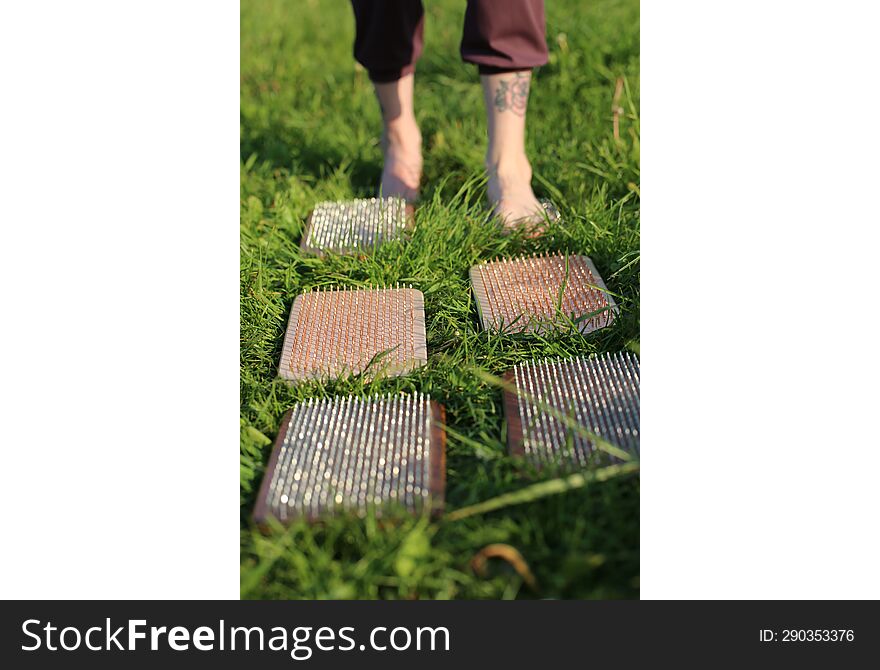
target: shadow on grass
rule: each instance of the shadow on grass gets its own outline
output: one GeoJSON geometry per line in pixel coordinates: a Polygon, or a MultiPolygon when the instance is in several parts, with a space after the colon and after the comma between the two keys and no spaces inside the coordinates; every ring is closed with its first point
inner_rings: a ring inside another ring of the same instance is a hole
{"type": "Polygon", "coordinates": [[[303,129],[287,127],[275,122],[242,139],[240,154],[242,163],[255,153],[260,163],[269,163],[273,168],[286,170],[300,177],[310,177],[321,180],[344,164],[353,190],[360,196],[368,197],[376,193],[381,178],[382,164],[379,156],[374,160],[364,157],[365,147],[352,147],[348,153],[339,145],[327,142],[303,129]]]}

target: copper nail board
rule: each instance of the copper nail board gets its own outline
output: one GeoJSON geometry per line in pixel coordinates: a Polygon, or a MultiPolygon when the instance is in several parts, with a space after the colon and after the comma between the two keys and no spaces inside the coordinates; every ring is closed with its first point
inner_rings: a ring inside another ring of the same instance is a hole
{"type": "Polygon", "coordinates": [[[567,325],[563,315],[572,321],[579,332],[585,334],[611,324],[618,308],[590,258],[586,256],[543,255],[497,260],[472,267],[469,273],[483,329],[509,333],[522,332],[544,332],[567,325]]]}
{"type": "Polygon", "coordinates": [[[336,509],[365,511],[368,507],[397,502],[414,513],[427,507],[434,512],[442,511],[445,488],[445,416],[443,407],[423,393],[374,398],[340,397],[298,403],[284,415],[257,498],[253,519],[260,524],[271,517],[283,522],[298,518],[313,520],[336,509]]]}
{"type": "Polygon", "coordinates": [[[314,291],[299,295],[293,303],[282,350],[278,376],[290,381],[320,380],[364,373],[370,376],[405,374],[427,362],[427,352],[423,293],[413,288],[383,288],[314,291]]]}
{"type": "Polygon", "coordinates": [[[628,351],[598,356],[519,364],[503,376],[517,391],[504,390],[504,410],[507,423],[508,447],[511,455],[524,456],[537,466],[551,462],[585,465],[594,460],[598,448],[590,434],[597,435],[607,442],[631,455],[638,456],[640,448],[640,404],[639,400],[640,370],[639,359],[628,351]],[[586,432],[575,429],[572,423],[585,428],[586,432]]]}
{"type": "Polygon", "coordinates": [[[412,219],[413,208],[399,197],[361,199],[337,202],[319,202],[308,217],[301,244],[302,250],[308,253],[321,254],[328,251],[346,253],[368,250],[388,240],[398,238],[412,219]]]}

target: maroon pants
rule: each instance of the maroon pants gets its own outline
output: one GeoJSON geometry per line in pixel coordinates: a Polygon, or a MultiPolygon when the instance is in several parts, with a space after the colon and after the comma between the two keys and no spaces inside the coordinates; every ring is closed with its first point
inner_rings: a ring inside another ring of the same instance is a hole
{"type": "MultiPolygon", "coordinates": [[[[544,0],[468,0],[460,51],[464,61],[478,65],[481,75],[529,69],[546,64],[548,55],[545,36],[544,0]]],[[[414,71],[416,62],[422,53],[424,12],[421,0],[352,0],[356,23],[356,35],[353,56],[368,70],[371,80],[378,82],[391,82],[414,71]]]]}

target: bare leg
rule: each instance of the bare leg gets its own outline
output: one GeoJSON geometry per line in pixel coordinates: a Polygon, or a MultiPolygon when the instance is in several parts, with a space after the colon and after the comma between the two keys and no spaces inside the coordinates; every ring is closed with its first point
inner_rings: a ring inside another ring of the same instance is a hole
{"type": "Polygon", "coordinates": [[[540,222],[543,218],[542,209],[531,188],[532,170],[525,151],[525,132],[526,114],[531,76],[530,70],[481,76],[487,113],[489,141],[486,162],[488,177],[488,197],[493,206],[493,210],[507,226],[540,222]]]}
{"type": "Polygon", "coordinates": [[[422,169],[421,136],[414,114],[413,96],[414,78],[413,74],[407,74],[396,81],[385,83],[374,82],[374,87],[382,112],[383,121],[382,144],[384,163],[380,191],[380,195],[404,197],[408,202],[417,201],[422,169]]]}

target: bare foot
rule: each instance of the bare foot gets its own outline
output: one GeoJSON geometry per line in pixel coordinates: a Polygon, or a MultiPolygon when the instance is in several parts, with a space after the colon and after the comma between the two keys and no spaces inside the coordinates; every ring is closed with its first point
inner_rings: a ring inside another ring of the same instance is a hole
{"type": "Polygon", "coordinates": [[[383,132],[381,140],[384,157],[384,162],[380,188],[380,195],[387,197],[402,197],[409,203],[418,201],[422,168],[421,135],[417,125],[413,122],[389,124],[383,132]]]}
{"type": "Polygon", "coordinates": [[[544,209],[535,196],[531,187],[532,170],[527,157],[523,155],[512,159],[501,159],[495,165],[487,164],[488,178],[487,194],[495,213],[506,227],[533,226],[543,223],[545,219],[544,209]]]}

